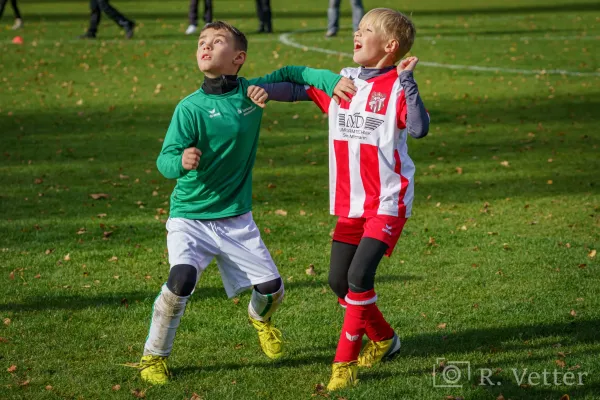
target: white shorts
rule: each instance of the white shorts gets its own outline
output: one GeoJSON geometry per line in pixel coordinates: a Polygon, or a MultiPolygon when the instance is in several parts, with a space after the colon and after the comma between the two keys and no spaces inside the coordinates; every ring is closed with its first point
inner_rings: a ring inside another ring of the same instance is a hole
{"type": "Polygon", "coordinates": [[[181,218],[169,218],[166,225],[168,231],[167,242],[170,267],[180,264],[188,264],[196,267],[198,271],[198,278],[215,257],[226,293],[230,298],[243,291],[255,285],[277,279],[280,275],[265,245],[260,236],[260,232],[252,217],[253,213],[249,212],[240,216],[213,220],[196,220],[181,218]]]}

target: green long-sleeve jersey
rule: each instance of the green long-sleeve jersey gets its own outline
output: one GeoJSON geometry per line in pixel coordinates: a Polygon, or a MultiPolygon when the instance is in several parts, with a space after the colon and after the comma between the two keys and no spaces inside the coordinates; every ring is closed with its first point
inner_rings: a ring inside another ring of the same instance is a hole
{"type": "Polygon", "coordinates": [[[177,105],[157,160],[157,167],[166,178],[178,180],[171,197],[170,208],[170,216],[192,219],[213,219],[229,217],[244,214],[252,209],[252,169],[255,161],[263,109],[255,105],[246,95],[248,86],[267,83],[290,82],[314,86],[332,96],[334,88],[341,77],[327,70],[317,70],[304,67],[287,66],[263,77],[249,80],[239,77],[237,89],[221,95],[206,94],[201,88],[185,98],[177,105]],[[194,145],[202,153],[198,167],[190,171],[185,170],[182,165],[182,155],[184,150],[194,145]]]}

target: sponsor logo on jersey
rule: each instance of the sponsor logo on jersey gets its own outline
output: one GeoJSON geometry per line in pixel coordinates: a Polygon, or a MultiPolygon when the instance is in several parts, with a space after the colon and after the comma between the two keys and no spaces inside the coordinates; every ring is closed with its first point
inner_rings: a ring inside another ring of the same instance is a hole
{"type": "Polygon", "coordinates": [[[213,110],[209,110],[209,117],[212,118],[216,117],[221,116],[221,113],[217,112],[216,109],[211,109],[213,110]]]}
{"type": "Polygon", "coordinates": [[[252,105],[248,107],[243,109],[238,109],[238,114],[242,114],[245,116],[246,116],[255,111],[257,107],[254,105],[252,105]]]}
{"type": "Polygon", "coordinates": [[[371,98],[368,103],[370,107],[372,112],[376,113],[382,110],[383,107],[386,99],[386,95],[384,93],[378,92],[374,92],[371,96],[371,98]]]}
{"type": "Polygon", "coordinates": [[[358,113],[351,114],[339,113],[338,116],[338,122],[340,133],[347,138],[354,138],[364,140],[373,131],[383,124],[384,120],[371,117],[365,117],[358,113]]]}

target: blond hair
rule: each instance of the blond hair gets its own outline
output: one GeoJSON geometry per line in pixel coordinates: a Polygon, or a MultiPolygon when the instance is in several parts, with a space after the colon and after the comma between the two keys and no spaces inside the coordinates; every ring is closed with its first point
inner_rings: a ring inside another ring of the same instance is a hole
{"type": "Polygon", "coordinates": [[[372,26],[376,31],[381,33],[386,40],[394,39],[398,42],[399,47],[394,56],[394,61],[397,61],[409,52],[415,40],[416,30],[414,25],[410,19],[405,15],[395,10],[387,8],[375,8],[365,14],[361,21],[361,25],[366,23],[372,26]]]}

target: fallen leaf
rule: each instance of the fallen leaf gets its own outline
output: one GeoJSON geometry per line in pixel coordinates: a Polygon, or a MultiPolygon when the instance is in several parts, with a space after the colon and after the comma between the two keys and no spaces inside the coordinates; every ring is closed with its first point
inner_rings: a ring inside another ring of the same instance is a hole
{"type": "Polygon", "coordinates": [[[36,178],[34,181],[35,184],[39,184],[43,183],[43,179],[40,178],[36,178]]]}
{"type": "Polygon", "coordinates": [[[111,257],[108,261],[111,262],[116,262],[118,261],[118,257],[116,256],[111,257]]]}
{"type": "Polygon", "coordinates": [[[0,337],[0,343],[9,343],[9,340],[3,337],[0,337]]]}
{"type": "Polygon", "coordinates": [[[54,250],[55,249],[47,249],[46,251],[45,249],[45,254],[47,255],[51,254],[54,250]]]}
{"type": "Polygon", "coordinates": [[[104,231],[103,234],[103,238],[109,238],[113,233],[113,231],[104,231]]]}
{"type": "MultiPolygon", "coordinates": [[[[126,309],[127,308],[129,307],[128,300],[125,298],[124,297],[121,301],[121,305],[124,305],[126,309]]],[[[138,365],[136,364],[135,364],[133,365],[138,365]]]]}
{"type": "Polygon", "coordinates": [[[12,365],[6,370],[10,373],[11,373],[17,370],[17,366],[16,365],[12,365]]]}
{"type": "Polygon", "coordinates": [[[45,388],[45,390],[50,391],[54,388],[50,385],[47,385],[45,388]]]}
{"type": "Polygon", "coordinates": [[[65,261],[69,261],[71,260],[70,253],[69,253],[63,257],[64,262],[65,261]]]}
{"type": "Polygon", "coordinates": [[[9,326],[11,324],[11,320],[9,318],[5,318],[3,321],[4,325],[9,326]]]}
{"type": "Polygon", "coordinates": [[[99,218],[103,218],[107,216],[107,214],[103,213],[99,213],[101,214],[97,214],[98,219],[99,218]]]}
{"type": "Polygon", "coordinates": [[[112,389],[113,391],[117,391],[121,389],[121,386],[118,384],[117,384],[113,386],[112,389]]]}
{"type": "Polygon", "coordinates": [[[457,174],[461,175],[463,173],[463,169],[460,167],[456,167],[456,170],[457,174]]]}
{"type": "Polygon", "coordinates": [[[441,323],[436,327],[439,329],[445,329],[447,327],[447,323],[441,323]]]}
{"type": "Polygon", "coordinates": [[[267,186],[268,189],[272,189],[276,188],[276,185],[271,183],[270,182],[267,186]]]}
{"type": "Polygon", "coordinates": [[[236,298],[233,299],[233,303],[236,305],[239,304],[240,300],[240,299],[236,297],[236,298]]]}
{"type": "Polygon", "coordinates": [[[560,367],[560,368],[564,368],[566,365],[564,361],[562,360],[558,359],[556,360],[555,361],[556,365],[560,367]]]}
{"type": "Polygon", "coordinates": [[[34,276],[34,279],[38,279],[41,278],[41,274],[38,274],[34,276]]]}
{"type": "Polygon", "coordinates": [[[83,227],[81,228],[77,231],[78,236],[79,235],[84,234],[86,233],[86,229],[83,227]]]}
{"type": "Polygon", "coordinates": [[[561,396],[560,400],[570,400],[570,396],[567,394],[563,394],[565,395],[561,396]]]}
{"type": "Polygon", "coordinates": [[[505,167],[509,167],[509,162],[505,160],[505,161],[500,162],[501,165],[505,167]]]}
{"type": "Polygon", "coordinates": [[[29,379],[24,381],[18,384],[21,386],[25,386],[29,385],[30,381],[29,379]]]}
{"type": "Polygon", "coordinates": [[[287,211],[279,209],[274,212],[277,215],[283,216],[287,216],[287,211]]]}
{"type": "Polygon", "coordinates": [[[305,216],[306,214],[307,213],[303,210],[300,210],[299,214],[302,216],[305,216]]]}
{"type": "Polygon", "coordinates": [[[242,348],[243,346],[243,344],[241,343],[237,343],[239,344],[236,344],[234,348],[236,349],[234,350],[238,350],[242,348]]]}
{"type": "Polygon", "coordinates": [[[14,271],[11,271],[9,274],[9,278],[10,280],[14,280],[14,271]]]}
{"type": "Polygon", "coordinates": [[[264,228],[263,230],[265,234],[270,234],[271,232],[272,231],[268,228],[264,228]]]}
{"type": "Polygon", "coordinates": [[[202,397],[198,395],[198,394],[194,392],[191,398],[189,399],[192,400],[202,400],[202,397]]]}
{"type": "Polygon", "coordinates": [[[90,194],[89,196],[95,200],[102,199],[108,199],[109,197],[109,195],[104,193],[99,193],[97,194],[90,194]]]}
{"type": "Polygon", "coordinates": [[[320,384],[316,384],[314,389],[315,389],[316,392],[323,392],[325,390],[325,386],[323,384],[319,383],[320,384]]]}
{"type": "Polygon", "coordinates": [[[557,353],[559,357],[565,358],[566,356],[567,355],[563,352],[559,352],[557,353]]]}
{"type": "Polygon", "coordinates": [[[570,315],[574,317],[576,317],[577,314],[575,310],[573,308],[570,312],[570,315]]]}
{"type": "Polygon", "coordinates": [[[548,180],[547,183],[548,185],[552,185],[553,183],[553,181],[552,180],[548,180]]]}
{"type": "Polygon", "coordinates": [[[497,397],[497,399],[495,400],[505,400],[504,396],[501,394],[497,397]]]}
{"type": "Polygon", "coordinates": [[[137,389],[133,389],[135,390],[131,390],[131,394],[132,393],[134,397],[139,398],[145,398],[145,391],[143,390],[137,389]]]}
{"type": "Polygon", "coordinates": [[[577,365],[570,367],[567,369],[571,371],[572,370],[576,370],[582,367],[578,364],[577,365]]]}
{"type": "Polygon", "coordinates": [[[310,264],[308,269],[305,270],[306,274],[308,275],[315,276],[316,274],[313,264],[310,264]]]}
{"type": "Polygon", "coordinates": [[[597,253],[598,252],[594,249],[592,249],[588,255],[589,258],[595,258],[595,257],[597,253]]]}
{"type": "Polygon", "coordinates": [[[120,173],[119,178],[123,180],[128,179],[129,179],[129,176],[121,174],[120,173]]]}

